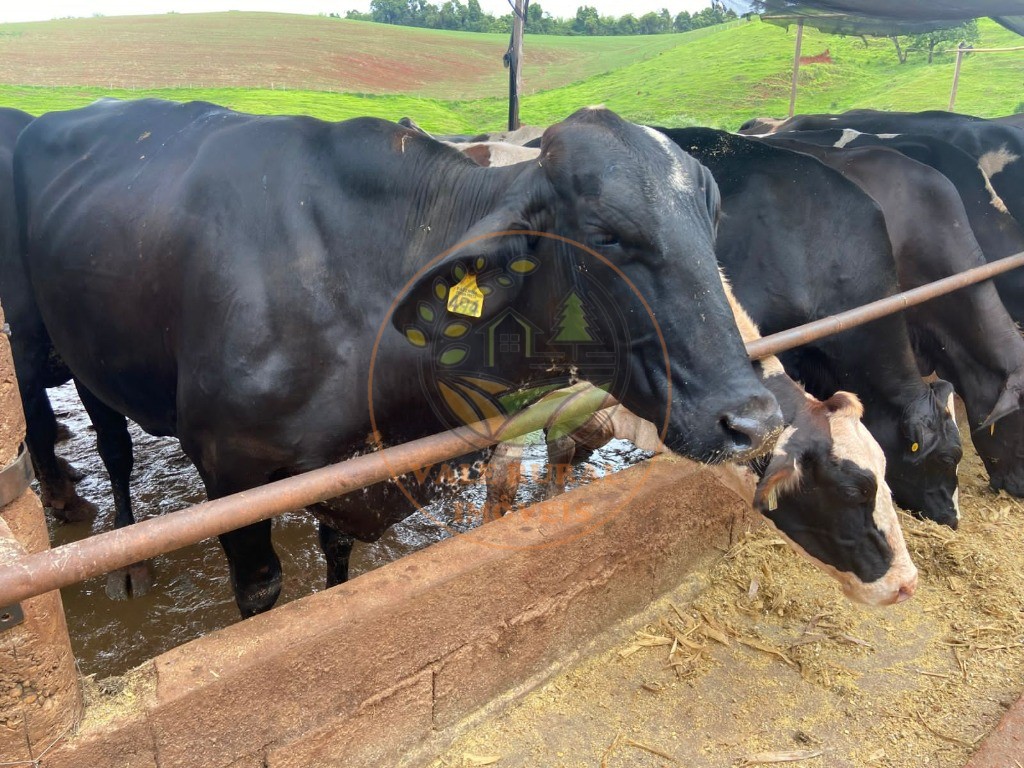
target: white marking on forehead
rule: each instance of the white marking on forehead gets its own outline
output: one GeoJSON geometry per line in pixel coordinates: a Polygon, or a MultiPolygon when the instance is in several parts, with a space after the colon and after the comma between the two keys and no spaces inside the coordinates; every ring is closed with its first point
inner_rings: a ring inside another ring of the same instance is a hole
{"type": "Polygon", "coordinates": [[[978,166],[986,176],[991,177],[1003,171],[1007,165],[1020,159],[1020,156],[1013,153],[1004,145],[997,150],[985,153],[979,160],[978,166]]]}
{"type": "Polygon", "coordinates": [[[845,128],[842,131],[842,137],[832,146],[835,148],[843,148],[862,134],[861,132],[853,129],[845,128]]]}
{"type": "Polygon", "coordinates": [[[690,181],[678,156],[678,148],[667,136],[647,126],[640,126],[646,133],[658,143],[671,160],[670,183],[674,191],[681,193],[688,193],[691,189],[690,181]]]}
{"type": "Polygon", "coordinates": [[[878,480],[882,481],[884,477],[884,455],[880,447],[857,417],[851,414],[837,413],[829,414],[828,418],[832,439],[832,454],[838,459],[848,460],[862,469],[875,475],[878,480]]]}
{"type": "Polygon", "coordinates": [[[953,420],[955,425],[956,422],[955,413],[955,393],[951,391],[947,399],[946,408],[947,413],[953,420]]]}

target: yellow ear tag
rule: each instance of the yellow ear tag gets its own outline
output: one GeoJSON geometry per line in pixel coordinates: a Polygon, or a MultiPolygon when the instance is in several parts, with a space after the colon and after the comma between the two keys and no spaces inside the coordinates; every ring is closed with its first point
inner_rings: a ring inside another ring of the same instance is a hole
{"type": "Polygon", "coordinates": [[[778,506],[778,491],[777,487],[773,487],[769,492],[767,499],[767,505],[769,511],[773,511],[777,510],[778,506]]]}
{"type": "Polygon", "coordinates": [[[911,447],[911,451],[913,452],[917,452],[918,451],[920,446],[917,442],[914,442],[911,447]]]}
{"type": "Polygon", "coordinates": [[[457,314],[479,318],[482,314],[483,309],[484,295],[478,286],[476,280],[476,275],[467,273],[461,281],[450,288],[448,298],[447,307],[448,311],[457,314]]]}
{"type": "Polygon", "coordinates": [[[991,426],[990,424],[990,435],[993,436],[994,436],[995,427],[995,423],[994,422],[991,426]]]}

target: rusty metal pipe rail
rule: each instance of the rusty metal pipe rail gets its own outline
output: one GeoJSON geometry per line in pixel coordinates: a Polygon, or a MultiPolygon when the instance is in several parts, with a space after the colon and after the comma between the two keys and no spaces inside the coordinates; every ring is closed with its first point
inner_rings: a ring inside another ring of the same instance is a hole
{"type": "Polygon", "coordinates": [[[180,510],[21,558],[0,568],[0,606],[11,606],[28,598],[61,588],[274,516],[302,508],[410,472],[438,464],[545,427],[557,420],[576,419],[613,405],[617,402],[602,390],[592,389],[572,397],[542,401],[510,419],[499,417],[395,446],[180,510]]]}
{"type": "MultiPolygon", "coordinates": [[[[615,404],[615,400],[598,389],[567,400],[542,401],[509,421],[500,417],[396,446],[161,516],[23,558],[0,568],[0,606],[6,606],[256,522],[463,455],[544,427],[555,419],[572,419],[615,404]]],[[[751,342],[746,348],[752,359],[766,357],[852,328],[1024,265],[1024,252],[851,310],[751,342]]]]}
{"type": "Polygon", "coordinates": [[[975,284],[1024,265],[1024,251],[1016,254],[886,298],[784,331],[779,332],[748,343],[746,349],[751,359],[758,359],[777,354],[856,327],[917,305],[929,300],[975,284]]]}

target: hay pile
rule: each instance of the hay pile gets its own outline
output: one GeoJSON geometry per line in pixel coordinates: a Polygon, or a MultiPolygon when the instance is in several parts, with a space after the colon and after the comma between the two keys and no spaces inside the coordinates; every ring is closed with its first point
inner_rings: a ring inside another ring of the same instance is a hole
{"type": "Polygon", "coordinates": [[[469,734],[431,764],[436,768],[454,768],[483,755],[495,766],[596,767],[682,766],[704,768],[781,763],[840,768],[959,768],[1024,689],[1024,503],[989,491],[981,464],[972,452],[961,467],[962,524],[957,532],[903,515],[904,532],[922,577],[916,597],[903,605],[871,610],[847,602],[832,582],[794,555],[776,534],[763,528],[746,532],[707,575],[708,588],[688,604],[681,596],[669,597],[657,606],[656,620],[635,629],[628,643],[554,680],[505,715],[469,734]]]}

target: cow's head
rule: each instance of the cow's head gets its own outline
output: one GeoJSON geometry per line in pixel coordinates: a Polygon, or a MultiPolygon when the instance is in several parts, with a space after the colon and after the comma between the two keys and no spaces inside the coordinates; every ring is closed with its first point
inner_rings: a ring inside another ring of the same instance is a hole
{"type": "MultiPolygon", "coordinates": [[[[763,450],[783,427],[778,403],[757,379],[748,359],[721,286],[713,245],[719,201],[716,184],[707,170],[660,133],[626,122],[606,109],[585,109],[545,131],[540,157],[515,175],[498,207],[461,237],[465,244],[421,275],[397,307],[392,320],[400,330],[415,317],[417,304],[436,289],[439,277],[499,259],[530,260],[547,267],[543,283],[524,279],[489,296],[480,320],[485,323],[510,307],[521,310],[555,302],[569,285],[583,285],[582,272],[601,286],[620,313],[624,339],[616,354],[627,373],[622,390],[612,393],[632,411],[659,426],[666,424],[665,442],[672,450],[702,461],[729,460],[763,450]],[[598,259],[563,241],[530,233],[487,238],[489,232],[543,233],[579,242],[598,255],[598,259]],[[653,324],[643,303],[655,314],[657,325],[653,324]]],[[[498,173],[498,169],[479,169],[478,174],[498,173]]]]}
{"type": "Polygon", "coordinates": [[[890,446],[888,480],[896,501],[900,506],[917,515],[954,528],[958,526],[959,512],[957,469],[963,454],[960,434],[955,420],[952,385],[941,379],[930,383],[928,391],[906,406],[898,423],[891,419],[875,418],[869,425],[879,442],[890,446]]]}
{"type": "Polygon", "coordinates": [[[881,448],[861,422],[862,406],[854,395],[840,391],[824,403],[810,399],[779,440],[755,496],[755,506],[801,555],[838,580],[849,599],[872,605],[889,605],[909,598],[916,590],[917,572],[909,556],[885,478],[885,457],[881,448]]]}

